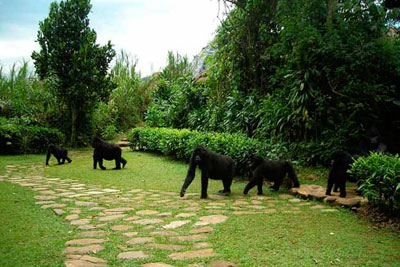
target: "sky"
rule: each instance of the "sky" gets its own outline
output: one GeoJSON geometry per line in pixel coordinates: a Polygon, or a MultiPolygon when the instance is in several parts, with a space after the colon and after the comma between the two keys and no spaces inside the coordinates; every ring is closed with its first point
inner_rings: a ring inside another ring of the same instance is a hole
{"type": "MultiPolygon", "coordinates": [[[[168,51],[178,52],[182,55],[187,55],[189,60],[211,41],[220,22],[221,14],[218,6],[219,0],[91,0],[92,8],[90,15],[90,27],[97,32],[97,43],[105,44],[109,39],[117,52],[124,50],[130,55],[138,60],[137,67],[143,77],[160,70],[166,63],[168,51]]],[[[54,0],[0,0],[0,64],[6,71],[15,63],[20,64],[24,58],[32,63],[30,56],[34,50],[39,51],[39,45],[35,42],[39,28],[39,22],[45,19],[48,15],[50,3],[54,0]]]]}

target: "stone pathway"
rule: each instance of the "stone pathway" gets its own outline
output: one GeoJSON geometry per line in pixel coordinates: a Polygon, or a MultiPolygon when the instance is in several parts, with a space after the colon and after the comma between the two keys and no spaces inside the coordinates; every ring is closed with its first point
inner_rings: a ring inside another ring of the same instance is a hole
{"type": "Polygon", "coordinates": [[[313,210],[317,212],[334,212],[338,210],[321,205],[316,205],[288,194],[281,194],[277,197],[265,196],[242,196],[224,197],[211,194],[209,199],[200,201],[198,193],[188,193],[184,198],[180,198],[177,192],[166,192],[155,190],[102,188],[95,185],[84,184],[74,179],[63,179],[43,176],[43,165],[7,165],[6,170],[6,175],[0,176],[0,181],[11,182],[38,192],[35,197],[37,205],[44,209],[50,209],[54,211],[54,216],[59,216],[76,228],[67,242],[63,251],[66,255],[65,266],[105,266],[109,263],[116,266],[120,262],[130,261],[126,264],[134,266],[182,266],[181,260],[190,260],[191,264],[186,266],[237,266],[233,263],[221,260],[225,256],[214,250],[213,245],[208,242],[209,236],[213,234],[216,227],[228,220],[232,216],[239,216],[247,214],[263,214],[267,216],[277,213],[300,213],[305,210],[313,210]],[[159,262],[161,253],[164,262],[159,262]]]}
{"type": "Polygon", "coordinates": [[[346,198],[339,197],[339,192],[332,192],[330,196],[325,195],[326,188],[319,185],[307,184],[303,184],[298,188],[291,188],[290,191],[293,195],[296,195],[304,199],[313,199],[321,201],[328,203],[334,206],[340,206],[348,208],[356,208],[369,202],[365,197],[360,196],[356,194],[356,187],[346,187],[346,198]]]}

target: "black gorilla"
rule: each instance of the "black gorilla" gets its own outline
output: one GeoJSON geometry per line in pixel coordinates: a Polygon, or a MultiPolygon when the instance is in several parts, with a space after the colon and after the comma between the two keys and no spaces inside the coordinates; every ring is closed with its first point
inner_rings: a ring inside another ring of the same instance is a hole
{"type": "Polygon", "coordinates": [[[185,194],[186,190],[194,179],[195,177],[195,170],[197,165],[201,171],[201,198],[207,198],[208,179],[218,180],[222,180],[224,189],[218,192],[224,194],[229,195],[231,191],[230,189],[232,181],[233,173],[233,163],[232,159],[228,156],[218,154],[208,149],[201,146],[197,146],[191,155],[190,162],[190,166],[185,180],[181,190],[180,195],[182,198],[185,194]]]}
{"type": "Polygon", "coordinates": [[[69,162],[67,163],[71,163],[72,161],[68,156],[68,152],[66,149],[62,148],[58,148],[54,145],[53,144],[49,145],[47,154],[46,159],[46,165],[49,165],[49,160],[51,156],[52,153],[57,160],[59,165],[60,164],[64,164],[66,159],[69,162]]]}
{"type": "Polygon", "coordinates": [[[297,176],[293,167],[291,163],[286,161],[269,161],[259,156],[254,156],[252,159],[251,170],[252,168],[252,178],[245,188],[243,192],[246,195],[250,189],[257,185],[258,191],[258,195],[261,195],[263,193],[262,189],[263,179],[266,178],[267,180],[274,181],[274,185],[269,187],[277,191],[282,183],[287,174],[291,181],[288,185],[288,187],[299,187],[300,185],[297,176]]]}
{"type": "Polygon", "coordinates": [[[94,169],[98,168],[97,167],[97,163],[99,163],[100,168],[103,170],[107,169],[103,166],[103,159],[108,160],[115,160],[116,167],[113,169],[121,169],[121,168],[120,164],[122,163],[124,168],[127,162],[124,158],[121,157],[122,152],[121,148],[117,145],[116,144],[108,143],[97,137],[95,138],[94,138],[92,142],[92,146],[94,149],[93,157],[94,163],[94,169]]]}
{"type": "MultiPolygon", "coordinates": [[[[328,177],[328,183],[326,193],[326,195],[330,195],[333,185],[335,193],[339,187],[340,190],[340,197],[346,197],[346,181],[355,182],[346,171],[350,169],[351,165],[354,161],[353,157],[347,152],[342,150],[334,152],[331,157],[331,165],[328,177]]],[[[354,158],[358,158],[355,155],[354,158]]]]}

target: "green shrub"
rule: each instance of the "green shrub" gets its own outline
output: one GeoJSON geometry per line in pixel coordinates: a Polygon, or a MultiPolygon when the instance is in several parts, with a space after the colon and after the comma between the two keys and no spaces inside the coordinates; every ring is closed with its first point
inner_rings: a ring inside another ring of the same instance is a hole
{"type": "Polygon", "coordinates": [[[118,131],[116,127],[117,126],[112,125],[108,125],[102,132],[102,138],[106,140],[110,140],[114,138],[116,135],[118,131]]]}
{"type": "Polygon", "coordinates": [[[283,159],[287,152],[284,145],[280,144],[273,144],[249,138],[243,135],[237,134],[213,133],[205,133],[186,129],[152,128],[134,128],[128,138],[129,138],[132,147],[137,147],[141,150],[159,152],[165,155],[175,156],[178,159],[183,159],[188,160],[195,147],[201,145],[206,147],[218,153],[231,156],[234,161],[237,175],[248,175],[250,172],[250,164],[251,156],[256,154],[272,159],[283,159]]]}
{"type": "Polygon", "coordinates": [[[46,128],[34,126],[26,126],[11,124],[4,124],[0,126],[0,151],[2,154],[15,153],[37,153],[46,151],[49,144],[59,144],[63,141],[63,136],[61,132],[56,129],[46,128]]]}
{"type": "Polygon", "coordinates": [[[355,178],[361,181],[359,189],[364,196],[366,196],[371,204],[389,209],[390,210],[400,210],[400,159],[398,155],[392,155],[373,153],[367,157],[361,157],[354,162],[349,172],[355,178]]]}

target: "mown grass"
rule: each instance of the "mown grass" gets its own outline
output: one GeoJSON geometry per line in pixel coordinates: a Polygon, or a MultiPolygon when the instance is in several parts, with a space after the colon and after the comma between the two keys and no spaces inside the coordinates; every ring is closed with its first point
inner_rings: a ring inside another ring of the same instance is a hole
{"type": "MultiPolygon", "coordinates": [[[[323,213],[318,210],[313,210],[306,206],[301,206],[301,213],[283,213],[230,216],[226,222],[216,226],[216,230],[207,241],[212,243],[215,250],[219,254],[218,258],[235,262],[239,266],[360,266],[397,266],[400,259],[400,234],[376,229],[346,209],[331,213],[323,213]]],[[[52,159],[50,167],[44,168],[44,174],[50,177],[69,178],[75,179],[87,184],[93,184],[103,187],[113,187],[125,190],[138,188],[145,189],[156,189],[178,193],[187,170],[187,164],[169,159],[170,158],[148,153],[124,151],[123,155],[128,161],[126,168],[120,171],[111,170],[114,166],[114,162],[105,162],[106,170],[93,170],[91,149],[71,151],[72,164],[58,166],[52,159]]],[[[54,233],[54,229],[60,229],[51,248],[43,250],[39,242],[34,241],[32,246],[27,247],[16,240],[0,238],[0,248],[7,247],[0,250],[7,257],[0,257],[0,266],[18,266],[22,262],[17,255],[25,256],[30,253],[36,255],[29,266],[41,266],[50,253],[55,260],[49,265],[60,265],[62,245],[65,241],[65,231],[70,228],[67,223],[62,223],[58,217],[47,211],[34,206],[31,193],[22,188],[4,183],[0,183],[0,189],[6,185],[13,187],[6,190],[7,192],[14,191],[15,195],[9,193],[3,196],[11,201],[2,201],[1,206],[11,210],[24,211],[24,205],[29,205],[28,213],[32,219],[25,223],[29,226],[42,224],[43,218],[51,224],[60,225],[42,230],[50,234],[54,233]],[[25,254],[17,252],[13,257],[5,254],[8,249],[9,242],[13,244],[12,249],[18,251],[26,250],[25,254]],[[23,197],[19,202],[13,204],[14,199],[23,197]]],[[[107,225],[106,231],[110,233],[106,249],[98,253],[99,257],[105,258],[111,266],[133,266],[142,262],[151,262],[146,260],[132,262],[115,259],[121,250],[117,246],[126,246],[127,237],[112,232],[107,225]]],[[[185,266],[189,263],[209,263],[209,259],[178,261],[169,260],[167,256],[170,252],[159,250],[152,250],[153,257],[150,261],[161,261],[178,266],[185,266]]],[[[4,165],[12,162],[21,163],[39,162],[44,165],[45,155],[35,155],[31,156],[2,156],[0,166],[2,170],[4,165]]],[[[322,184],[326,170],[322,169],[316,170],[317,176],[313,176],[313,168],[297,169],[303,181],[315,180],[322,184]]],[[[275,208],[282,211],[296,205],[278,199],[277,193],[265,190],[265,194],[275,198],[275,208]]],[[[20,224],[19,219],[14,216],[8,216],[5,227],[0,228],[0,236],[7,236],[7,228],[20,224]]],[[[235,182],[232,187],[231,200],[241,196],[245,182],[235,182]]],[[[199,193],[200,189],[199,173],[187,193],[199,193]]],[[[220,181],[210,181],[209,194],[218,191],[222,186],[220,181]]],[[[43,232],[33,230],[26,240],[40,240],[43,232]]],[[[140,236],[145,236],[151,231],[136,225],[133,231],[138,231],[140,236]]],[[[183,234],[188,232],[190,224],[178,230],[183,234]]],[[[166,237],[156,237],[158,243],[168,242],[166,237]]],[[[164,211],[168,208],[147,206],[147,208],[164,211]]],[[[81,217],[96,215],[83,211],[81,217]]],[[[183,211],[179,210],[172,210],[174,216],[183,211]]],[[[249,193],[253,197],[257,192],[255,188],[249,193]]],[[[134,250],[144,248],[141,246],[133,246],[134,250]]],[[[204,215],[202,212],[197,212],[196,217],[204,215]]],[[[117,221],[112,224],[124,223],[117,221]]],[[[207,204],[200,202],[202,206],[207,204]]]]}

